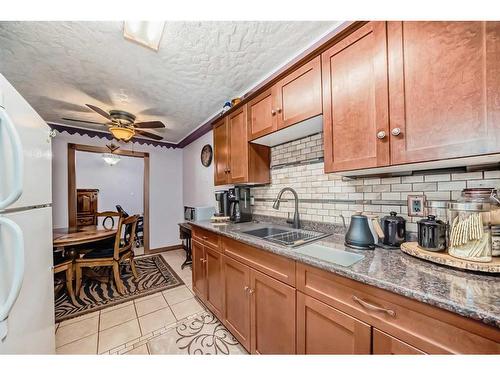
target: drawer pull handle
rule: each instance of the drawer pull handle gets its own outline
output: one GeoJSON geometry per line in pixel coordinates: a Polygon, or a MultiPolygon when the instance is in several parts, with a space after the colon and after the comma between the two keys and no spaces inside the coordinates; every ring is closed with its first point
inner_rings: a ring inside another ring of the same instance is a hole
{"type": "Polygon", "coordinates": [[[386,313],[392,317],[396,317],[396,313],[394,310],[382,308],[371,304],[361,299],[356,296],[352,296],[353,300],[358,303],[365,308],[373,311],[386,313]]]}
{"type": "Polygon", "coordinates": [[[252,294],[255,292],[253,289],[249,289],[249,293],[252,294]]]}

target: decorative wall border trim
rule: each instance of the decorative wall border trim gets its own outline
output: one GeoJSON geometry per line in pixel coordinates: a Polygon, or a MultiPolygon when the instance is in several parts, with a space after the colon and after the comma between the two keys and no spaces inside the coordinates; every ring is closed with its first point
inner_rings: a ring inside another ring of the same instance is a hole
{"type": "MultiPolygon", "coordinates": [[[[299,203],[311,203],[334,204],[342,204],[365,205],[395,206],[407,206],[407,200],[356,200],[334,199],[299,199],[299,203]]],[[[254,200],[257,202],[274,202],[276,198],[259,198],[255,197],[254,200]]],[[[440,207],[446,207],[446,203],[449,201],[435,200],[437,201],[431,200],[436,203],[440,207]]],[[[281,199],[281,202],[293,202],[293,199],[281,199]]]]}
{"type": "MultiPolygon", "coordinates": [[[[71,135],[77,134],[82,135],[86,135],[92,138],[97,137],[101,139],[106,139],[111,140],[115,139],[110,133],[97,131],[92,130],[88,129],[79,128],[52,123],[49,122],[48,125],[54,130],[61,132],[66,132],[71,135]]],[[[141,138],[133,138],[129,143],[134,143],[142,145],[150,145],[156,147],[156,146],[170,148],[179,148],[179,145],[167,142],[160,142],[152,140],[141,138]]]]}

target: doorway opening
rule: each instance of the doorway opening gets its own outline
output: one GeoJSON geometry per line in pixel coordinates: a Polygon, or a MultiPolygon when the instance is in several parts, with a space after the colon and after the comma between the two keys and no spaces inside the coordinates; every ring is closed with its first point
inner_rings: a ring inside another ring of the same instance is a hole
{"type": "Polygon", "coordinates": [[[92,214],[85,211],[89,209],[103,211],[116,211],[116,205],[120,205],[129,215],[138,214],[143,216],[143,246],[145,255],[150,252],[149,219],[149,153],[119,149],[112,153],[121,159],[117,165],[108,165],[102,158],[102,154],[109,154],[109,149],[104,147],[68,143],[68,226],[72,228],[85,225],[86,221],[92,220],[92,214]]]}

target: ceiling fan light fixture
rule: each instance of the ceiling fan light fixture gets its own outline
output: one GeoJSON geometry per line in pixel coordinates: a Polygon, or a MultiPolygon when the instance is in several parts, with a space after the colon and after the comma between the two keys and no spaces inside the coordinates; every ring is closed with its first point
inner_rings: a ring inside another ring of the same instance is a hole
{"type": "Polygon", "coordinates": [[[155,51],[158,51],[165,24],[165,21],[124,21],[124,36],[126,39],[134,41],[155,51]]]}
{"type": "Polygon", "coordinates": [[[134,129],[127,127],[116,126],[112,126],[108,129],[116,139],[122,141],[129,141],[135,134],[135,133],[134,129]]]}
{"type": "Polygon", "coordinates": [[[110,166],[113,166],[117,164],[121,159],[119,155],[110,153],[104,153],[106,154],[102,154],[102,159],[103,157],[104,162],[110,166]]]}

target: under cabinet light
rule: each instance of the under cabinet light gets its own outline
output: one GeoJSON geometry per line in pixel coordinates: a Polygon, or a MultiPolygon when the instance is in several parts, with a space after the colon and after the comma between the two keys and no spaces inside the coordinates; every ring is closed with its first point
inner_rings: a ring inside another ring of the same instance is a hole
{"type": "Polygon", "coordinates": [[[165,24],[165,21],[124,21],[124,38],[134,41],[151,49],[158,51],[165,24]]]}

